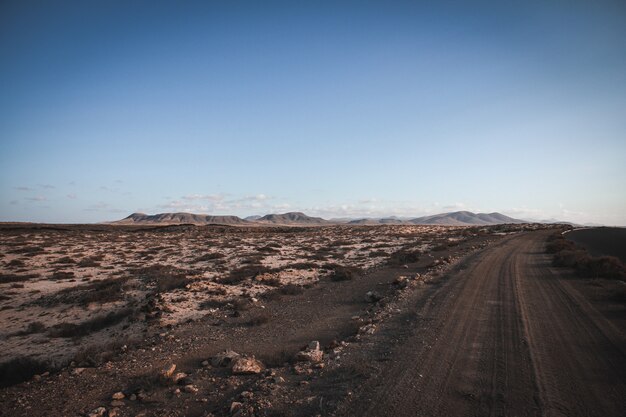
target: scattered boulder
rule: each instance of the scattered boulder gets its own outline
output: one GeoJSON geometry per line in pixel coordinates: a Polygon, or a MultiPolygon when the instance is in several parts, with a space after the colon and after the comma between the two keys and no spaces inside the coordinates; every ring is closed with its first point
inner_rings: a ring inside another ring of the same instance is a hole
{"type": "Polygon", "coordinates": [[[190,384],[186,385],[185,385],[183,389],[185,392],[194,394],[198,392],[198,388],[194,385],[190,384]]]}
{"type": "Polygon", "coordinates": [[[254,358],[248,358],[240,357],[233,362],[232,371],[233,375],[258,374],[263,371],[264,367],[262,363],[254,358]]]}
{"type": "Polygon", "coordinates": [[[373,303],[375,303],[379,301],[383,298],[378,292],[374,291],[368,291],[365,296],[365,300],[368,302],[373,303]]]}
{"type": "Polygon", "coordinates": [[[187,374],[183,372],[176,372],[171,378],[172,382],[175,384],[177,384],[183,380],[187,377],[187,374]]]}
{"type": "Polygon", "coordinates": [[[125,398],[125,394],[124,393],[120,391],[121,392],[117,392],[112,395],[112,399],[115,400],[121,400],[125,398]]]}
{"type": "Polygon", "coordinates": [[[401,289],[406,288],[408,284],[408,278],[405,276],[398,276],[393,282],[394,285],[401,289]]]}
{"type": "Polygon", "coordinates": [[[225,367],[229,366],[234,363],[235,360],[241,357],[238,353],[228,349],[224,351],[211,358],[211,365],[214,367],[225,367]]]}
{"type": "Polygon", "coordinates": [[[84,372],[86,368],[82,367],[77,367],[73,369],[72,368],[71,375],[79,375],[83,372],[84,372]]]}
{"type": "Polygon", "coordinates": [[[230,414],[234,414],[239,411],[243,408],[243,404],[240,402],[232,402],[230,408],[230,414]]]}
{"type": "Polygon", "coordinates": [[[173,377],[176,366],[175,364],[169,364],[162,369],[159,375],[159,379],[162,384],[169,384],[173,382],[172,376],[173,377]]]}
{"type": "Polygon", "coordinates": [[[105,407],[99,407],[95,409],[88,413],[88,417],[104,417],[107,411],[105,407]]]}
{"type": "Polygon", "coordinates": [[[320,348],[319,341],[313,341],[309,343],[306,349],[297,353],[296,358],[297,361],[316,363],[322,362],[323,358],[323,352],[320,348]]]}

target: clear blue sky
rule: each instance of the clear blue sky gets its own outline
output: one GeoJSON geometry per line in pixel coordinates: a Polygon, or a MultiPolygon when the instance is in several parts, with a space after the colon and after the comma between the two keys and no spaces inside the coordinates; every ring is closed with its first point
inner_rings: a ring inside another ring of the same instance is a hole
{"type": "Polygon", "coordinates": [[[398,215],[413,216],[460,209],[500,212],[522,218],[547,218],[626,225],[626,4],[622,1],[460,2],[311,2],[307,7],[298,2],[182,2],[147,1],[57,2],[15,0],[0,3],[0,221],[91,222],[119,219],[137,210],[150,213],[173,211],[245,215],[297,210],[325,217],[398,215]]]}

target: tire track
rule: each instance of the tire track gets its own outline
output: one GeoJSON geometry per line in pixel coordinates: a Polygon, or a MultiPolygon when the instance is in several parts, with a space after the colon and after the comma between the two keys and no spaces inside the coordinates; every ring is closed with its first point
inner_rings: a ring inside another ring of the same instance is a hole
{"type": "MultiPolygon", "coordinates": [[[[414,331],[403,343],[392,350],[393,361],[352,399],[338,409],[337,415],[385,416],[623,416],[626,394],[626,370],[625,339],[622,331],[614,327],[557,273],[549,265],[549,258],[543,254],[545,238],[549,232],[534,232],[509,237],[476,257],[466,270],[452,274],[428,301],[414,304],[417,318],[427,316],[430,320],[418,320],[412,323],[414,331]]],[[[376,343],[387,343],[391,334],[380,331],[376,343]]]]}

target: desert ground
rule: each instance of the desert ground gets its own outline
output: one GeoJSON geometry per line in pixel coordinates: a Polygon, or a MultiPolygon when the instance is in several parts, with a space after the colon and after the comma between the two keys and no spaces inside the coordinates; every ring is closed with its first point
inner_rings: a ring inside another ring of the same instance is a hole
{"type": "Polygon", "coordinates": [[[439,416],[475,415],[622,416],[626,389],[626,309],[622,276],[585,276],[587,269],[554,263],[563,248],[550,249],[565,226],[528,224],[471,227],[410,225],[285,227],[172,226],[158,227],[96,225],[70,226],[4,224],[0,228],[0,415],[5,416],[439,416]]]}

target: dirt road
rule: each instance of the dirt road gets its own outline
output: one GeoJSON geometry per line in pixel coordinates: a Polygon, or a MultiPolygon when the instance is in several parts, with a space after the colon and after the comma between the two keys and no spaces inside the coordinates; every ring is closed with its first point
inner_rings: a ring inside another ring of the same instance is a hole
{"type": "MultiPolygon", "coordinates": [[[[383,416],[626,416],[626,340],[623,329],[617,328],[602,315],[562,276],[563,272],[551,268],[549,258],[544,252],[546,232],[536,232],[509,237],[468,261],[465,268],[449,278],[425,300],[416,301],[412,318],[406,320],[405,326],[411,326],[410,334],[389,349],[387,361],[378,374],[338,410],[339,415],[383,416]]],[[[380,337],[393,344],[392,331],[387,334],[382,330],[380,337]]]]}

